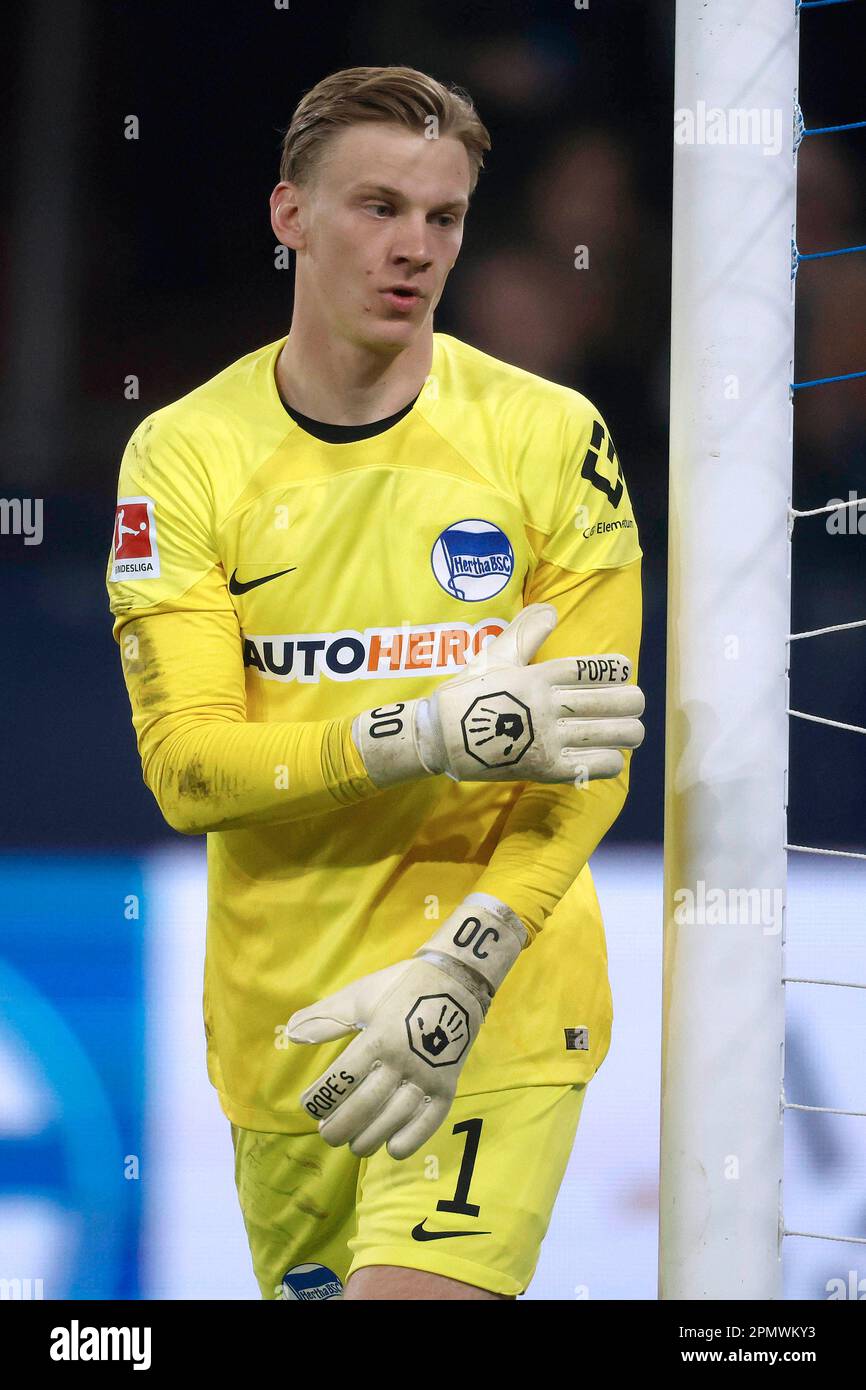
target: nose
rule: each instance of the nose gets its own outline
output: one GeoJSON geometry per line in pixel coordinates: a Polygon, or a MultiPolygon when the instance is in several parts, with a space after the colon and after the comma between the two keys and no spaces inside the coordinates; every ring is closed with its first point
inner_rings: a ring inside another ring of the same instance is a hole
{"type": "Polygon", "coordinates": [[[430,230],[423,212],[396,220],[392,251],[392,255],[395,262],[411,264],[415,269],[426,269],[432,262],[429,244],[430,230]]]}

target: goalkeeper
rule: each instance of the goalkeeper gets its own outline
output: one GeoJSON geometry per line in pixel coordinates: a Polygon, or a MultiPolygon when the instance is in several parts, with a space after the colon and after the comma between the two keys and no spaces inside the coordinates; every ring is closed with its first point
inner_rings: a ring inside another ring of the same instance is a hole
{"type": "Polygon", "coordinates": [[[460,248],[466,212],[490,138],[466,96],[410,68],[354,68],[328,76],[303,98],[287,131],[270,213],[276,238],[297,255],[292,330],[141,422],[122,458],[108,586],[145,780],[172,828],[208,837],[208,911],[204,1003],[208,1072],[231,1126],[237,1185],[259,1287],[267,1299],[510,1298],[528,1287],[573,1143],[587,1085],[609,1050],[611,1011],[604,932],[588,861],[626,799],[630,754],[641,742],[643,698],[635,683],[641,623],[640,547],[623,474],[605,422],[586,398],[433,330],[433,313],[460,248]]]}

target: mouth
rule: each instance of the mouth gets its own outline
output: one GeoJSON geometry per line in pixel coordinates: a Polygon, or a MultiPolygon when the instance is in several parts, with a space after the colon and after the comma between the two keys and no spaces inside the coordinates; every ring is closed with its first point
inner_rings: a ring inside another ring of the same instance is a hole
{"type": "Polygon", "coordinates": [[[401,312],[405,313],[409,312],[424,298],[418,290],[410,286],[395,286],[380,292],[389,304],[401,312]]]}

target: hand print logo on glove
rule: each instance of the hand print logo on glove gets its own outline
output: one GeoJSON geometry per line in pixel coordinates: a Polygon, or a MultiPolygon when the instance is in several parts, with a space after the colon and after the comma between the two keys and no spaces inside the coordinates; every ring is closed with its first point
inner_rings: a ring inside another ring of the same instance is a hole
{"type": "Polygon", "coordinates": [[[462,1057],[471,1040],[470,1023],[466,1010],[449,995],[420,996],[406,1017],[406,1027],[411,1050],[431,1066],[453,1065],[462,1057]]]}
{"type": "Polygon", "coordinates": [[[535,740],[530,710],[526,704],[505,690],[476,698],[462,719],[464,746],[467,753],[485,766],[494,767],[508,766],[518,762],[535,740]]]}

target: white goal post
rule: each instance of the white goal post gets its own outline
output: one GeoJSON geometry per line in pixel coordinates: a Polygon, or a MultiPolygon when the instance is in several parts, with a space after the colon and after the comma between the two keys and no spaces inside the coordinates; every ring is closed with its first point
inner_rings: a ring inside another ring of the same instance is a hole
{"type": "Polygon", "coordinates": [[[794,115],[797,89],[798,21],[794,0],[677,0],[675,64],[670,465],[659,1296],[665,1299],[772,1299],[781,1297],[782,1076],[784,1035],[783,968],[788,725],[787,642],[791,624],[787,515],[791,497],[794,304],[791,271],[795,208],[794,115]]]}

